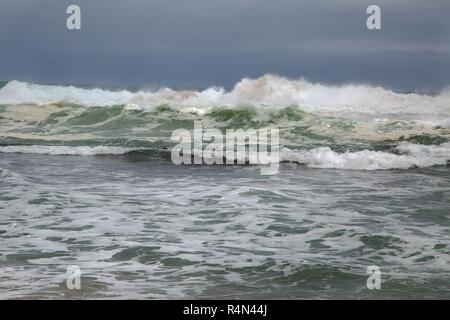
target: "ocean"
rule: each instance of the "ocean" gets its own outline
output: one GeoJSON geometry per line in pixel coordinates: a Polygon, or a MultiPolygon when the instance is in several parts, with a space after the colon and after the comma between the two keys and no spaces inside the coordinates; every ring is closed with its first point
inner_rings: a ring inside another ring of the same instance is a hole
{"type": "Polygon", "coordinates": [[[450,90],[432,95],[398,93],[379,87],[356,84],[333,86],[266,75],[256,79],[243,79],[231,90],[213,87],[202,90],[178,90],[167,88],[124,90],[34,84],[16,81],[4,82],[0,94],[0,299],[108,298],[159,299],[343,299],[450,298],[450,90]],[[176,165],[171,161],[172,133],[178,129],[192,129],[195,121],[200,121],[204,128],[230,129],[277,128],[280,133],[280,165],[278,174],[261,176],[260,165],[176,165]],[[67,285],[67,267],[76,266],[81,270],[81,289],[70,290],[67,285]],[[368,268],[375,266],[380,270],[381,288],[368,288],[368,268]]]}

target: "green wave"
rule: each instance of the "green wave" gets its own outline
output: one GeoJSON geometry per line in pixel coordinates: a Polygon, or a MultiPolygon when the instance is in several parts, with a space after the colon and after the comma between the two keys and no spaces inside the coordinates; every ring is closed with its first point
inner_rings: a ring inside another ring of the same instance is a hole
{"type": "Polygon", "coordinates": [[[403,142],[427,145],[437,145],[450,141],[448,129],[440,128],[424,131],[409,121],[401,120],[380,123],[359,121],[328,116],[319,116],[308,113],[298,106],[257,108],[253,106],[223,107],[212,107],[202,113],[164,104],[149,109],[131,108],[127,105],[118,105],[107,107],[85,107],[71,103],[62,102],[46,106],[28,105],[0,105],[0,145],[24,145],[31,144],[81,146],[105,145],[131,147],[149,147],[173,145],[170,138],[174,130],[181,128],[191,130],[195,121],[202,121],[204,128],[233,129],[261,128],[266,127],[279,128],[282,145],[294,148],[309,146],[327,146],[335,150],[355,149],[384,150],[403,142]]]}

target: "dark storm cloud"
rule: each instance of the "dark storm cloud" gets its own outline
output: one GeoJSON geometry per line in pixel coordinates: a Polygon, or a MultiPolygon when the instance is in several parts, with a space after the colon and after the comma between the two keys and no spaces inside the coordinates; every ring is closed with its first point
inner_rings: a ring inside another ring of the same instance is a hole
{"type": "Polygon", "coordinates": [[[441,0],[431,1],[408,0],[386,1],[345,0],[341,1],[309,0],[272,0],[130,0],[126,1],[108,0],[84,1],[39,0],[1,0],[0,5],[0,78],[56,83],[74,83],[116,85],[164,85],[198,87],[213,85],[231,86],[242,77],[274,73],[296,78],[300,77],[328,83],[367,82],[403,90],[437,90],[450,83],[450,23],[447,16],[450,11],[450,1],[441,0]],[[382,10],[382,31],[367,31],[365,10],[369,4],[379,4],[382,10]],[[82,31],[70,31],[65,28],[66,9],[69,4],[78,4],[82,11],[82,31]]]}

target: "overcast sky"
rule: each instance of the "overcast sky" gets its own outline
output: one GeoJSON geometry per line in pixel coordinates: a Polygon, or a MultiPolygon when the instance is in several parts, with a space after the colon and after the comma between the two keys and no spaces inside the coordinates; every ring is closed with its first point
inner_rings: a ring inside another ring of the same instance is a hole
{"type": "Polygon", "coordinates": [[[122,0],[0,0],[0,80],[14,79],[55,84],[88,84],[110,86],[151,86],[202,87],[213,85],[229,87],[243,77],[256,77],[269,72],[293,78],[303,77],[309,80],[336,84],[350,82],[364,82],[404,91],[436,91],[450,84],[450,0],[339,0],[122,0]],[[382,31],[369,31],[366,27],[366,9],[369,4],[378,4],[382,11],[382,31]],[[80,5],[82,13],[82,31],[69,31],[66,27],[66,7],[71,4],[80,5]]]}

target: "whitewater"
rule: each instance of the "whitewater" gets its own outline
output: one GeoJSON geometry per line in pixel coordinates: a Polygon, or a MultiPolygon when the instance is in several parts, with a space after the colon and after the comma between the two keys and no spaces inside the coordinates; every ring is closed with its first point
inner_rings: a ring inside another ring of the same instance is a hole
{"type": "Polygon", "coordinates": [[[258,128],[265,127],[280,128],[283,150],[280,161],[293,162],[315,168],[328,168],[366,170],[406,169],[447,164],[450,159],[449,135],[450,113],[450,90],[445,90],[435,95],[397,93],[383,88],[366,85],[350,84],[330,86],[301,79],[292,80],[274,75],[266,75],[256,79],[243,78],[229,91],[214,86],[204,90],[144,89],[137,91],[43,85],[14,81],[7,82],[0,90],[0,153],[31,153],[57,155],[116,155],[144,149],[153,155],[158,154],[163,155],[171,148],[170,133],[177,128],[191,129],[193,120],[201,120],[205,128],[258,128]]]}
{"type": "Polygon", "coordinates": [[[265,74],[257,79],[244,78],[230,90],[212,86],[203,90],[179,90],[168,88],[143,88],[139,90],[76,87],[9,81],[0,88],[0,258],[0,298],[15,299],[95,298],[172,299],[258,299],[339,298],[344,299],[447,298],[450,294],[449,225],[450,199],[450,91],[445,89],[433,95],[403,93],[365,84],[329,85],[265,74]],[[260,176],[260,165],[176,165],[171,162],[172,134],[176,129],[193,129],[195,121],[201,121],[204,130],[278,128],[280,138],[280,169],[274,176],[260,176]],[[82,269],[81,290],[66,290],[67,267],[75,265],[82,269]],[[367,266],[380,266],[382,281],[382,290],[367,290],[367,266]]]}

